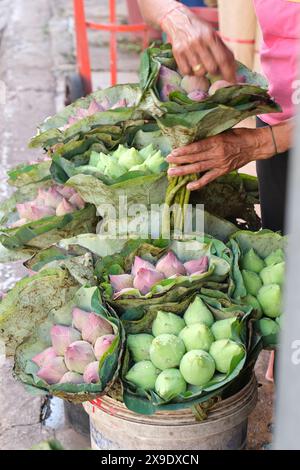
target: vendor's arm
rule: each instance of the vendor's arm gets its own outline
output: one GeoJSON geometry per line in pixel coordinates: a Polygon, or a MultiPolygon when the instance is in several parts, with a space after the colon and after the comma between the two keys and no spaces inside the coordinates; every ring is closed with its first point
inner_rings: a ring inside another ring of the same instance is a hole
{"type": "Polygon", "coordinates": [[[235,70],[235,64],[232,52],[227,48],[211,25],[198,17],[182,4],[173,0],[138,0],[141,11],[146,22],[157,28],[161,28],[168,36],[172,44],[173,53],[180,71],[184,75],[194,75],[203,76],[208,72],[213,75],[221,74],[225,80],[233,83],[236,81],[235,70]]]}
{"type": "Polygon", "coordinates": [[[274,126],[254,129],[237,128],[186,146],[173,150],[167,159],[168,162],[177,166],[169,169],[169,176],[178,176],[196,173],[204,173],[197,181],[193,182],[188,185],[189,190],[197,190],[219,177],[234,170],[238,169],[252,161],[272,158],[275,154],[284,152],[291,148],[295,123],[293,119],[274,126]]]}

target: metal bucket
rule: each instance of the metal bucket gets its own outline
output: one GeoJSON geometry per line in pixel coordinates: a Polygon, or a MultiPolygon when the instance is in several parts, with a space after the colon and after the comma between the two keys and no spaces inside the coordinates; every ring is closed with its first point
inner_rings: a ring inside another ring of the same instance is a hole
{"type": "Polygon", "coordinates": [[[257,383],[253,375],[248,384],[237,393],[219,402],[209,413],[208,419],[198,423],[190,409],[175,411],[162,411],[149,416],[134,413],[127,409],[123,404],[108,397],[103,397],[99,407],[88,402],[84,403],[84,407],[90,417],[91,435],[91,445],[94,450],[135,450],[139,449],[146,450],[233,450],[244,449],[246,445],[248,417],[255,407],[257,400],[257,383]]]}

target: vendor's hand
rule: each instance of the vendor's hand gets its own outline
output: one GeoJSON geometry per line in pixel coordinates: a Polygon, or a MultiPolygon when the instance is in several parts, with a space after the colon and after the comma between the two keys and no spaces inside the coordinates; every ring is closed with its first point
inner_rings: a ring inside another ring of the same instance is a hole
{"type": "Polygon", "coordinates": [[[184,6],[182,5],[177,8],[165,16],[161,23],[162,28],[170,38],[172,45],[172,50],[180,71],[184,75],[194,75],[203,76],[208,72],[212,75],[222,75],[225,81],[236,83],[236,68],[233,54],[222,41],[216,32],[209,23],[201,19],[184,6]]]}
{"type": "Polygon", "coordinates": [[[187,189],[192,191],[200,189],[217,178],[241,167],[254,160],[266,159],[274,156],[274,143],[272,139],[272,135],[269,128],[251,129],[240,128],[227,131],[216,136],[210,137],[198,142],[173,150],[167,158],[167,161],[178,166],[170,168],[168,171],[169,176],[180,176],[197,173],[204,173],[198,180],[188,184],[187,189]]]}

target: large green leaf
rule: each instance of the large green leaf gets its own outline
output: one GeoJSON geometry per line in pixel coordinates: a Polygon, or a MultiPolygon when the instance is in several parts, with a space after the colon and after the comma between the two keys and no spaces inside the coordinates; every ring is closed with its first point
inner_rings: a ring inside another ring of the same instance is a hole
{"type": "Polygon", "coordinates": [[[50,178],[50,169],[51,161],[49,160],[39,162],[30,164],[27,163],[21,164],[13,168],[8,171],[8,183],[13,186],[20,187],[29,184],[34,183],[45,180],[50,178]]]}

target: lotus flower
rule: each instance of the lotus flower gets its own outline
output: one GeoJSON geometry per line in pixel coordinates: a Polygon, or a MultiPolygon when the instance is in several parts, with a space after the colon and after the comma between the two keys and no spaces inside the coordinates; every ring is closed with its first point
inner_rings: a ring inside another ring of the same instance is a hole
{"type": "Polygon", "coordinates": [[[38,220],[44,217],[55,215],[55,210],[52,208],[44,206],[40,206],[36,201],[31,201],[29,202],[21,203],[16,205],[17,210],[20,218],[28,219],[30,221],[38,220]]]}
{"type": "Polygon", "coordinates": [[[156,380],[155,387],[156,393],[162,398],[166,400],[170,400],[176,396],[183,394],[186,390],[187,385],[180,371],[174,368],[170,368],[163,371],[159,375],[156,380]]]}
{"type": "Polygon", "coordinates": [[[190,275],[194,273],[201,274],[207,272],[209,264],[209,259],[206,255],[196,260],[192,260],[185,263],[184,262],[184,266],[188,274],[190,275]]]}
{"type": "Polygon", "coordinates": [[[32,358],[31,360],[40,367],[42,367],[48,363],[51,360],[56,357],[57,357],[56,353],[53,347],[49,347],[43,351],[32,358]]]}
{"type": "Polygon", "coordinates": [[[60,325],[56,325],[51,328],[50,333],[53,347],[57,355],[64,355],[67,348],[70,344],[82,338],[81,337],[80,332],[75,329],[74,328],[60,325]]]}
{"type": "Polygon", "coordinates": [[[195,90],[189,93],[188,94],[188,98],[194,101],[200,102],[204,100],[208,97],[208,95],[205,91],[199,90],[195,90]]]}
{"type": "Polygon", "coordinates": [[[134,384],[139,388],[146,390],[154,390],[156,380],[160,372],[150,361],[140,361],[132,366],[130,370],[127,372],[126,379],[134,384]]]}
{"type": "Polygon", "coordinates": [[[139,273],[138,272],[141,268],[145,268],[155,270],[155,266],[151,263],[145,260],[144,260],[138,256],[135,256],[134,261],[131,272],[132,275],[135,276],[139,273]]]}
{"type": "Polygon", "coordinates": [[[61,384],[67,383],[74,384],[83,384],[84,382],[83,375],[75,372],[73,372],[69,371],[65,373],[59,382],[61,384]]]}
{"type": "Polygon", "coordinates": [[[95,362],[92,362],[86,367],[84,372],[83,377],[84,382],[89,384],[93,383],[97,383],[100,381],[99,372],[99,362],[97,361],[93,361],[95,362]]]}
{"type": "Polygon", "coordinates": [[[169,97],[170,93],[177,91],[182,91],[180,87],[176,85],[167,83],[168,84],[164,84],[160,90],[159,96],[160,96],[161,101],[165,102],[168,101],[169,101],[169,97]]]}
{"type": "Polygon", "coordinates": [[[26,224],[27,222],[28,224],[28,220],[24,218],[21,218],[14,222],[15,223],[10,224],[10,228],[17,228],[22,226],[26,224]]]}
{"type": "Polygon", "coordinates": [[[145,147],[140,150],[139,151],[140,156],[145,160],[149,157],[150,157],[154,154],[155,154],[157,150],[155,148],[152,143],[145,147]]]}
{"type": "Polygon", "coordinates": [[[139,362],[145,360],[150,360],[149,350],[151,345],[154,338],[152,335],[145,333],[138,334],[129,334],[127,338],[127,345],[132,357],[134,362],[139,362]]]}
{"type": "Polygon", "coordinates": [[[74,343],[70,344],[66,351],[64,356],[67,367],[70,371],[76,372],[82,374],[84,373],[86,367],[92,362],[96,360],[94,353],[93,348],[89,342],[83,341],[75,341],[74,343]]]}
{"type": "Polygon", "coordinates": [[[171,251],[170,251],[156,263],[156,270],[164,274],[164,276],[168,278],[175,275],[184,275],[186,274],[186,270],[184,266],[178,259],[175,254],[171,251]]]}
{"type": "Polygon", "coordinates": [[[215,364],[213,358],[207,352],[200,350],[193,350],[186,353],[183,357],[180,363],[180,371],[183,377],[187,383],[193,385],[202,386],[206,384],[210,381],[214,374],[215,370],[215,364]]]}
{"type": "Polygon", "coordinates": [[[160,150],[153,155],[149,157],[145,160],[145,164],[149,169],[152,173],[157,174],[166,169],[167,165],[167,163],[162,155],[160,150]]]}
{"type": "Polygon", "coordinates": [[[162,91],[163,87],[167,85],[175,87],[178,89],[182,88],[181,87],[181,81],[182,79],[179,73],[163,65],[161,65],[159,72],[157,83],[158,90],[162,91]]]}
{"type": "Polygon", "coordinates": [[[163,279],[165,278],[164,274],[154,269],[142,268],[140,268],[137,274],[134,279],[134,284],[133,282],[134,287],[140,291],[142,295],[146,294],[150,291],[152,286],[163,279]]]}
{"type": "Polygon", "coordinates": [[[121,290],[125,288],[133,287],[133,276],[129,274],[122,274],[118,275],[111,275],[109,276],[110,280],[110,282],[115,292],[119,292],[121,290]]]}
{"type": "Polygon", "coordinates": [[[38,199],[40,203],[47,205],[45,206],[51,207],[55,209],[59,204],[62,201],[63,197],[56,189],[55,187],[52,187],[47,190],[40,188],[38,194],[38,199]]]}
{"type": "Polygon", "coordinates": [[[125,98],[124,98],[122,99],[121,99],[115,103],[115,104],[110,107],[111,110],[119,108],[122,108],[127,106],[127,102],[125,98]]]}
{"type": "Polygon", "coordinates": [[[65,198],[63,198],[60,204],[57,206],[56,213],[57,216],[62,216],[75,211],[76,209],[73,205],[68,202],[65,198]]]}
{"type": "Polygon", "coordinates": [[[127,172],[127,169],[123,165],[116,161],[115,161],[111,158],[110,158],[104,169],[104,175],[112,179],[116,179],[120,177],[127,172]]]}
{"type": "Polygon", "coordinates": [[[63,357],[55,357],[51,359],[38,371],[37,376],[46,382],[50,385],[58,383],[67,371],[66,365],[63,357]]]}
{"type": "Polygon", "coordinates": [[[209,80],[205,77],[201,77],[193,75],[191,76],[187,75],[182,78],[181,83],[181,87],[186,93],[190,93],[196,91],[200,91],[207,92],[210,86],[210,84],[209,80]]]}
{"type": "Polygon", "coordinates": [[[83,209],[85,206],[85,202],[78,193],[77,193],[70,197],[69,202],[73,206],[78,209],[83,209]]]}
{"type": "Polygon", "coordinates": [[[238,362],[244,357],[245,351],[243,346],[229,339],[221,339],[213,342],[210,348],[209,353],[215,361],[216,368],[219,372],[227,374],[230,370],[231,363],[233,359],[238,362]]]}
{"type": "Polygon", "coordinates": [[[214,82],[209,89],[209,94],[210,96],[214,94],[217,90],[230,86],[234,85],[233,84],[224,80],[218,80],[214,82]]]}
{"type": "Polygon", "coordinates": [[[55,188],[59,193],[60,194],[66,199],[70,199],[76,192],[74,188],[66,186],[61,185],[57,185],[55,188]]]}
{"type": "Polygon", "coordinates": [[[258,256],[254,249],[251,248],[243,257],[241,263],[243,269],[257,273],[261,273],[259,272],[264,268],[265,264],[263,260],[258,256]]]}
{"type": "Polygon", "coordinates": [[[119,165],[120,165],[128,170],[134,165],[138,165],[143,163],[143,160],[138,151],[134,148],[129,148],[131,149],[126,149],[123,153],[119,155],[118,161],[119,165]]]}
{"type": "Polygon", "coordinates": [[[96,340],[101,336],[108,334],[113,334],[113,329],[109,322],[94,313],[89,313],[87,319],[83,325],[82,330],[82,336],[83,340],[87,341],[92,344],[95,344],[96,340]]]}
{"type": "Polygon", "coordinates": [[[81,332],[85,323],[88,321],[88,316],[89,312],[87,312],[77,307],[74,307],[72,311],[73,325],[75,328],[81,332]]]}
{"type": "Polygon", "coordinates": [[[149,350],[151,362],[158,368],[161,370],[177,367],[179,366],[180,362],[186,351],[185,346],[183,340],[179,337],[172,334],[163,334],[154,338],[151,345],[149,350]]]}
{"type": "Polygon", "coordinates": [[[109,162],[111,160],[111,156],[103,153],[103,152],[98,153],[94,152],[93,151],[90,157],[89,165],[90,165],[97,168],[98,171],[104,173],[106,166],[109,162]]]}
{"type": "Polygon", "coordinates": [[[129,296],[133,296],[136,297],[139,293],[139,292],[136,288],[132,287],[130,288],[125,288],[121,290],[118,292],[114,293],[113,298],[114,299],[120,298],[121,296],[125,295],[129,296]]]}
{"type": "Polygon", "coordinates": [[[113,342],[116,337],[113,333],[108,335],[104,335],[98,338],[95,343],[94,350],[95,355],[97,359],[98,360],[102,359],[101,358],[109,348],[110,346],[113,342]]]}

